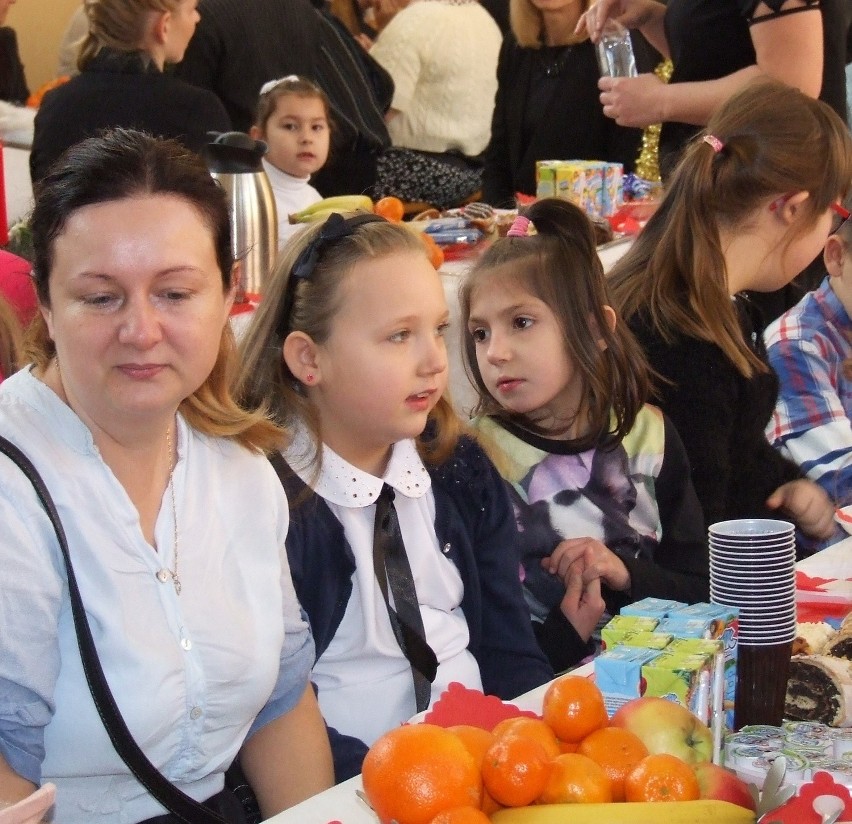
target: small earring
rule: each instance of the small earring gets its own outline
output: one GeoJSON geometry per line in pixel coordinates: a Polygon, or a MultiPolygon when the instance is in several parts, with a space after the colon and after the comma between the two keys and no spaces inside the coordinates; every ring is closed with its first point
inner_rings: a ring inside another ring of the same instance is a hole
{"type": "Polygon", "coordinates": [[[314,376],[312,373],[308,373],[305,378],[305,382],[309,384],[313,382],[314,380],[314,376]]]}

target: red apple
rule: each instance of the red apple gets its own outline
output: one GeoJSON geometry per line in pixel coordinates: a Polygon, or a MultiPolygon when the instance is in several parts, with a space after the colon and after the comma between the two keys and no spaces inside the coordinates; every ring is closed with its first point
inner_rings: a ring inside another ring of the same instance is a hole
{"type": "Polygon", "coordinates": [[[639,737],[651,753],[670,753],[690,764],[710,761],[712,757],[713,743],[711,730],[685,707],[675,702],[659,697],[639,697],[628,702],[618,709],[611,719],[610,725],[628,729],[639,737]]]}
{"type": "Polygon", "coordinates": [[[745,782],[729,770],[710,762],[703,762],[694,765],[694,769],[699,785],[701,799],[711,799],[725,801],[756,811],[756,805],[745,782]]]}

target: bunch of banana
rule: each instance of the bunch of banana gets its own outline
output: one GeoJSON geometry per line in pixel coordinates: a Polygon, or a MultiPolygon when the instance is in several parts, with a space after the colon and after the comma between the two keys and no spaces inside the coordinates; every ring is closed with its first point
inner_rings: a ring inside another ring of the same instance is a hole
{"type": "Polygon", "coordinates": [[[492,824],[755,824],[756,816],[750,809],[715,799],[677,802],[629,802],[605,804],[598,803],[557,804],[505,809],[492,814],[492,824]]]}
{"type": "Polygon", "coordinates": [[[360,211],[373,212],[373,201],[366,195],[344,195],[326,198],[298,212],[289,215],[289,222],[293,224],[317,222],[325,220],[329,215],[335,212],[342,213],[360,211]]]}

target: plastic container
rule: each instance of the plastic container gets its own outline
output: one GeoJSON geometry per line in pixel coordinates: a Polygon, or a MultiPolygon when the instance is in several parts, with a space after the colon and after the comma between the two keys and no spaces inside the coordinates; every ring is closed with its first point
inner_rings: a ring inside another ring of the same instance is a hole
{"type": "Polygon", "coordinates": [[[624,26],[614,20],[609,20],[605,25],[596,49],[599,68],[601,75],[615,77],[632,77],[638,75],[630,33],[624,26]]]}

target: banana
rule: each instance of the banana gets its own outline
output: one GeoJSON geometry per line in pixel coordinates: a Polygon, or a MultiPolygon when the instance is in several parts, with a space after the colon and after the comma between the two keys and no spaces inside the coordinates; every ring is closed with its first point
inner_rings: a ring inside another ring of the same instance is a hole
{"type": "Polygon", "coordinates": [[[491,818],[492,824],[755,824],[756,815],[746,808],[723,801],[711,800],[698,800],[681,802],[628,802],[607,804],[597,803],[557,804],[504,809],[493,814],[491,818]]]}
{"type": "Polygon", "coordinates": [[[333,212],[373,211],[373,202],[367,195],[345,195],[326,198],[298,212],[289,215],[290,224],[312,222],[324,219],[333,212]]]}

